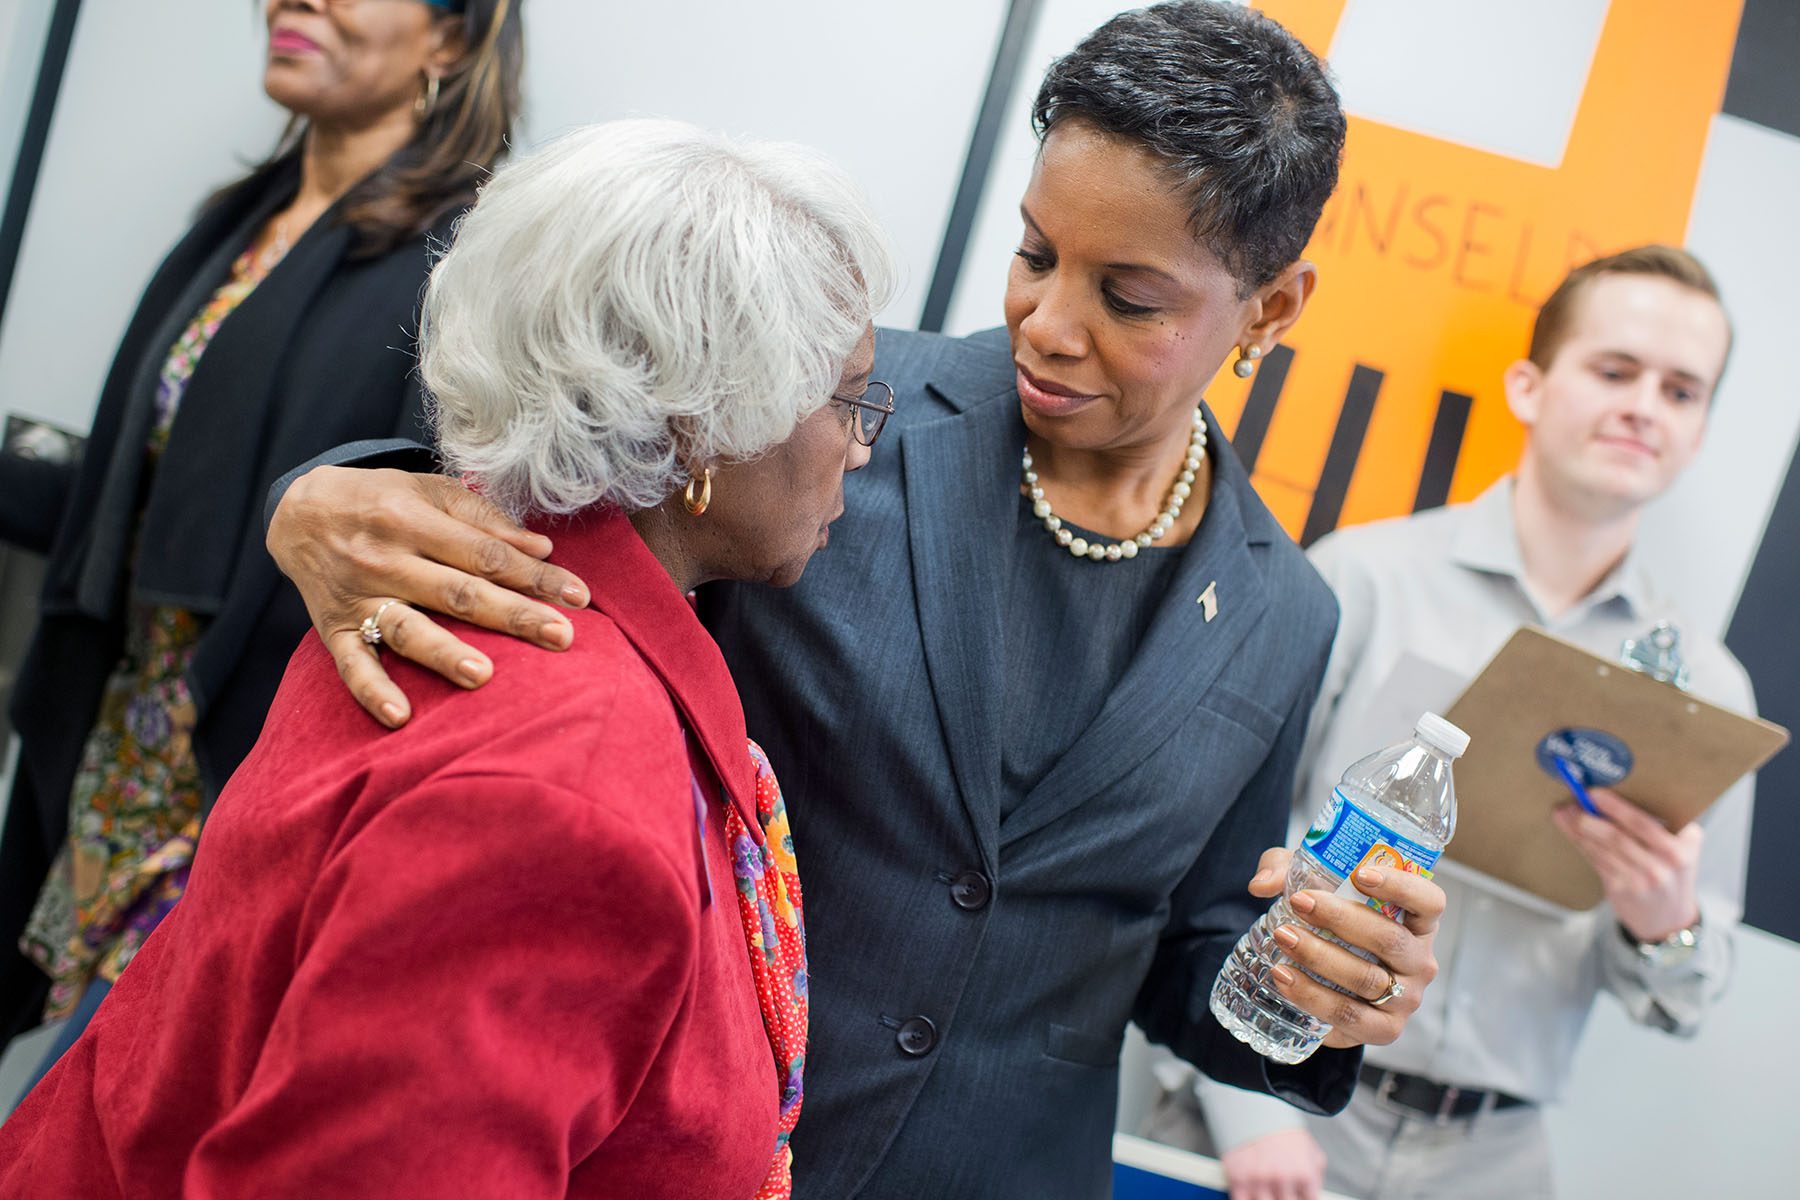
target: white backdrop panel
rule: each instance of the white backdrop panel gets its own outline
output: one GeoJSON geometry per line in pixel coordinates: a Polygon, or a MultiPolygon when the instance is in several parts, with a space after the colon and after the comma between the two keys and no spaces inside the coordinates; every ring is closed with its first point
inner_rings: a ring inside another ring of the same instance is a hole
{"type": "Polygon", "coordinates": [[[1022,227],[1018,207],[1030,178],[1037,143],[1030,127],[1031,104],[1046,69],[1053,60],[1072,49],[1087,33],[1127,7],[1114,0],[1045,0],[1016,80],[986,186],[945,323],[946,332],[961,334],[1003,323],[1002,302],[1012,254],[1017,248],[1022,227]]]}
{"type": "Polygon", "coordinates": [[[1348,0],[1329,54],[1347,112],[1553,168],[1560,164],[1607,12],[1609,0],[1511,0],[1504,4],[1446,4],[1441,0],[1348,0]]]}
{"type": "Polygon", "coordinates": [[[1734,610],[1800,435],[1800,381],[1789,358],[1798,315],[1793,279],[1800,262],[1800,225],[1796,225],[1793,198],[1800,195],[1800,140],[1724,114],[1714,118],[1688,228],[1688,245],[1714,272],[1733,321],[1735,337],[1731,360],[1713,407],[1706,444],[1694,464],[1646,516],[1641,542],[1652,570],[1700,628],[1722,634],[1734,610]]]}
{"type": "Polygon", "coordinates": [[[149,276],[190,222],[203,196],[267,152],[281,126],[281,111],[261,94],[260,73],[265,41],[256,9],[247,4],[220,5],[213,0],[87,0],[82,5],[0,334],[0,410],[45,418],[85,432],[113,352],[149,276]]]}
{"type": "Polygon", "coordinates": [[[548,0],[529,7],[527,133],[534,140],[576,124],[629,115],[669,115],[723,130],[808,143],[827,152],[861,183],[894,243],[902,267],[901,288],[881,319],[890,326],[916,326],[1006,9],[1004,0],[919,0],[897,5],[846,5],[836,0],[787,0],[751,5],[724,0],[682,0],[652,5],[591,4],[588,0],[548,0]]]}
{"type": "MultiPolygon", "coordinates": [[[[689,0],[646,6],[542,0],[526,5],[528,63],[524,145],[576,124],[632,114],[675,116],[739,133],[803,141],[826,150],[859,180],[891,235],[900,261],[902,286],[883,319],[902,328],[916,325],[1004,14],[1004,0],[916,0],[911,5],[847,7],[822,0],[788,0],[752,7],[724,0],[689,0]]],[[[88,0],[83,4],[0,339],[0,411],[16,411],[85,430],[116,343],[151,272],[186,227],[203,195],[267,152],[283,115],[259,90],[264,39],[257,7],[204,0],[88,0]]]]}

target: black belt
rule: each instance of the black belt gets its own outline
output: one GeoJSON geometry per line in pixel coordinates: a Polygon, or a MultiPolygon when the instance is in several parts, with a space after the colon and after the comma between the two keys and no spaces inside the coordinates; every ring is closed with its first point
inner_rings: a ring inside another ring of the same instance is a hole
{"type": "Polygon", "coordinates": [[[1361,1085],[1374,1089],[1376,1099],[1381,1103],[1444,1123],[1450,1120],[1472,1116],[1484,1110],[1500,1110],[1529,1105],[1530,1101],[1501,1092],[1464,1089],[1416,1076],[1385,1070],[1364,1062],[1359,1071],[1361,1085]]]}

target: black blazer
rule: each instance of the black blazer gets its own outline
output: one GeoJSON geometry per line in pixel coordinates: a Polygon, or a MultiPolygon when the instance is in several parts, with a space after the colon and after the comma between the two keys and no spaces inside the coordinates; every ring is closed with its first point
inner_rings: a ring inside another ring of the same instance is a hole
{"type": "Polygon", "coordinates": [[[1244,891],[1262,849],[1285,841],[1295,762],[1336,626],[1336,600],[1259,500],[1231,449],[1218,438],[1209,508],[1132,662],[1087,732],[1027,795],[1006,796],[998,733],[1004,682],[1002,593],[1018,514],[1019,457],[1024,435],[1005,330],[959,338],[881,331],[875,373],[895,387],[896,412],[869,465],[846,480],[846,512],[798,585],[785,591],[729,585],[702,589],[702,614],[726,653],[749,723],[784,783],[807,902],[811,1013],[805,1114],[794,1136],[796,1197],[1082,1200],[1108,1194],[1120,1044],[1128,1019],[1214,1077],[1330,1113],[1348,1101],[1361,1052],[1321,1051],[1295,1068],[1266,1063],[1222,1029],[1208,1011],[1209,990],[1227,952],[1264,907],[1244,891]],[[1196,599],[1212,584],[1219,606],[1210,622],[1196,599]]]}
{"type": "Polygon", "coordinates": [[[360,439],[425,435],[414,342],[431,244],[447,239],[451,214],[435,229],[377,257],[354,257],[352,231],[324,215],[218,329],[190,380],[163,456],[148,484],[141,478],[156,376],[172,344],[257,228],[298,186],[298,165],[290,160],[260,174],[207,210],[156,271],[136,309],[105,382],[82,461],[72,468],[0,459],[0,535],[49,555],[39,623],[18,678],[10,710],[22,747],[0,847],[0,1039],[37,1023],[47,980],[16,951],[17,940],[66,831],[71,783],[107,677],[120,658],[128,599],[180,604],[210,618],[186,678],[198,712],[194,744],[208,805],[254,742],[293,648],[310,625],[296,591],[280,576],[263,545],[260,505],[273,479],[325,448],[360,439]],[[129,549],[143,515],[137,577],[128,579],[129,549]]]}

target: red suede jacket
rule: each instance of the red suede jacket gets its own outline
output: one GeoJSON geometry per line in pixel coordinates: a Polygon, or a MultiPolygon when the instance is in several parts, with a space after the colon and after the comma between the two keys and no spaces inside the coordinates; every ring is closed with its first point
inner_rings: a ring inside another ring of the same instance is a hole
{"type": "Polygon", "coordinates": [[[384,733],[355,706],[314,634],[296,652],[257,747],[226,788],[206,830],[187,896],[127,970],[85,1035],[0,1130],[0,1197],[333,1197],[751,1197],[766,1173],[775,1141],[779,1082],[751,980],[720,802],[736,805],[748,829],[758,831],[741,706],[718,649],[627,521],[613,511],[552,528],[558,560],[594,587],[594,608],[574,615],[575,645],[559,655],[480,631],[458,630],[495,659],[494,681],[467,693],[387,657],[415,709],[403,731],[384,733]],[[692,778],[706,790],[704,825],[697,821],[692,778]]]}

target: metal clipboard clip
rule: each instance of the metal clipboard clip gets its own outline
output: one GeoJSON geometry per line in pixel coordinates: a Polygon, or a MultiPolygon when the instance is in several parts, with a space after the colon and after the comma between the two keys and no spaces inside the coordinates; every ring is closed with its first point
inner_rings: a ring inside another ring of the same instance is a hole
{"type": "Polygon", "coordinates": [[[1681,633],[1675,625],[1665,620],[1658,622],[1642,637],[1623,639],[1620,651],[1620,661],[1628,668],[1684,690],[1689,688],[1689,671],[1681,652],[1681,633]]]}

